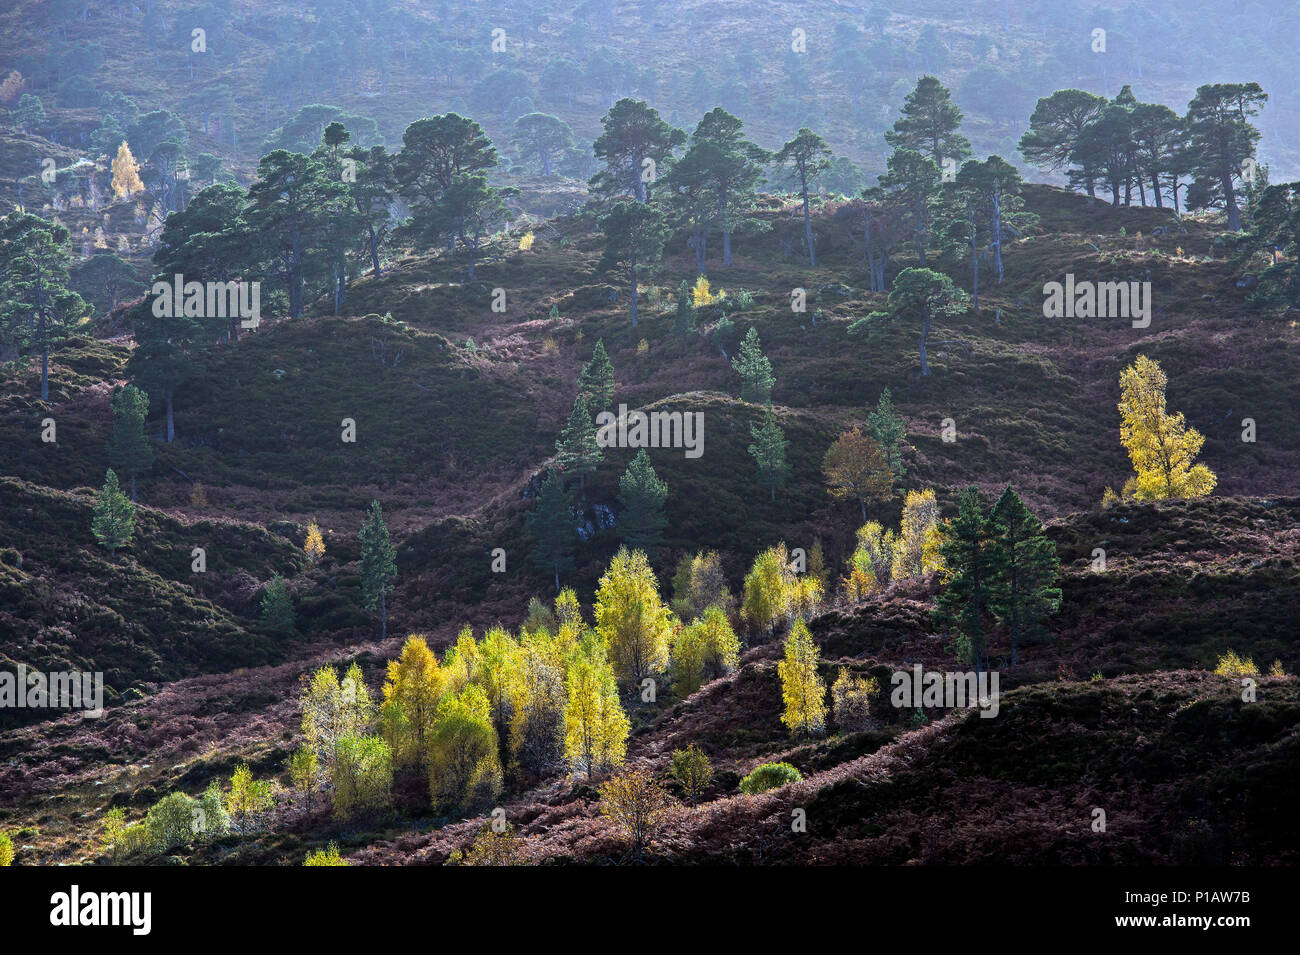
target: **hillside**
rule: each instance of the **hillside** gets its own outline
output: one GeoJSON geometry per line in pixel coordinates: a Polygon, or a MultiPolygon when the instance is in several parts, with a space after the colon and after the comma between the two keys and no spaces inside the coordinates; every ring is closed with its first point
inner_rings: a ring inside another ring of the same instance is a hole
{"type": "MultiPolygon", "coordinates": [[[[421,632],[445,647],[463,623],[519,625],[531,595],[548,596],[549,580],[529,563],[522,520],[595,340],[604,340],[616,372],[617,400],[633,407],[704,410],[706,451],[698,460],[661,448],[650,459],[670,488],[666,548],[655,563],[665,588],[677,554],[704,544],[721,552],[734,589],[757,549],[822,541],[830,567],[847,559],[857,513],[827,498],[819,473],[822,450],[888,386],[905,421],[909,485],[936,488],[944,508],[970,482],[993,494],[1010,481],[1043,518],[1062,562],[1064,599],[1048,644],[1032,647],[1004,682],[1003,719],[939,710],[917,727],[884,704],[871,731],[793,743],[780,725],[779,644],[753,641],[736,672],[663,709],[634,708],[628,760],[663,771],[671,751],[693,741],[715,761],[704,807],[674,818],[655,853],[660,862],[1294,862],[1295,826],[1279,807],[1295,781],[1296,700],[1294,677],[1265,678],[1259,704],[1241,705],[1228,679],[1203,672],[1227,649],[1295,668],[1298,439],[1281,424],[1297,402],[1294,329],[1287,319],[1246,309],[1232,263],[1214,256],[1213,231],[1190,219],[1176,236],[1149,237],[1157,211],[1116,208],[1038,185],[1025,191],[1040,228],[1007,250],[1005,283],[987,291],[983,312],[935,330],[931,377],[918,378],[914,331],[895,327],[870,340],[846,332],[850,319],[877,305],[830,204],[816,218],[822,259],[815,272],[775,255],[772,236],[737,239],[735,268],[716,273],[730,295],[750,291],[753,305],[730,313],[741,327],[755,326],[777,374],[774,398],[795,470],[774,501],[757,489],[746,447],[756,409],[736,399],[737,376],[704,336],[682,348],[669,339],[669,314],[646,309],[637,329],[604,297],[589,223],[562,219],[532,247],[481,267],[480,285],[449,282],[443,257],[409,257],[352,289],[353,314],[277,321],[218,350],[176,406],[177,439],[139,481],[142,525],[134,543],[112,561],[93,552],[87,530],[90,487],[105,464],[108,383],[120,379],[127,343],[75,338],[54,356],[50,402],[32,399],[29,377],[6,385],[4,417],[17,442],[3,492],[6,659],[31,665],[103,668],[117,704],[98,722],[69,717],[3,734],[4,825],[19,834],[23,864],[92,860],[92,822],[111,805],[134,817],[171,790],[197,793],[240,761],[281,782],[298,724],[298,680],[323,661],[359,661],[375,691],[406,633],[421,632]],[[1221,477],[1212,499],[1098,508],[1102,488],[1120,484],[1129,466],[1117,438],[1117,372],[1139,352],[1158,356],[1170,373],[1170,401],[1207,435],[1203,458],[1221,477]],[[1158,304],[1152,326],[1042,319],[1032,290],[1067,270],[1101,279],[1149,270],[1158,304]],[[366,501],[383,497],[397,545],[399,575],[387,643],[377,645],[356,577],[356,533],[366,501]],[[297,597],[298,631],[288,642],[261,629],[254,597],[272,570],[286,574],[297,597]],[[807,777],[793,788],[760,797],[734,796],[736,782],[759,762],[790,761],[807,777]],[[326,560],[311,567],[299,556],[303,529],[314,518],[326,533],[326,560]],[[794,285],[823,289],[816,323],[787,309],[794,285]],[[810,839],[782,838],[774,828],[792,805],[807,809],[810,839]],[[498,317],[480,304],[497,282],[508,286],[511,310],[498,317]],[[1236,421],[1249,411],[1260,423],[1261,441],[1243,446],[1236,421]],[[207,542],[208,574],[187,574],[190,544],[207,542]],[[350,414],[360,423],[357,445],[338,445],[338,420],[350,414]],[[49,413],[59,422],[57,446],[41,444],[36,421],[49,413]],[[1112,819],[1104,840],[1087,828],[1096,805],[1112,819]],[[491,548],[506,549],[510,573],[491,573],[491,548]],[[940,418],[957,419],[957,442],[939,439],[940,418]],[[208,506],[191,506],[191,480],[204,483],[208,506]],[[1095,546],[1109,553],[1106,574],[1091,569],[1095,546]]],[[[356,863],[438,863],[473,840],[479,821],[438,823],[411,788],[399,791],[395,818],[341,829],[322,808],[287,802],[261,831],[185,851],[190,862],[289,862],[334,839],[356,863]]],[[[955,666],[954,649],[932,630],[932,580],[824,612],[810,621],[828,682],[839,665],[886,680],[893,669],[955,666]]],[[[586,783],[554,779],[508,794],[503,803],[533,861],[618,861],[624,855],[586,783]]],[[[597,529],[572,577],[584,606],[617,541],[616,529],[597,529]]],[[[616,504],[617,478],[632,452],[613,448],[587,489],[587,519],[616,504]]],[[[667,255],[660,288],[691,278],[693,262],[680,252],[667,255]]]]}

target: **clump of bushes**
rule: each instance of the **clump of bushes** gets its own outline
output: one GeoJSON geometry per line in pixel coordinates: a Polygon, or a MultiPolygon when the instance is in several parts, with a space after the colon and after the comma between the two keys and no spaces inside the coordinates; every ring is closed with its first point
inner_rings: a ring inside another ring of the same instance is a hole
{"type": "Polygon", "coordinates": [[[303,866],[347,866],[351,864],[341,857],[336,843],[331,842],[327,848],[309,852],[304,861],[303,866]]]}
{"type": "Polygon", "coordinates": [[[1235,677],[1258,676],[1260,672],[1251,657],[1240,657],[1231,649],[1220,657],[1214,672],[1218,675],[1235,677]]]}
{"type": "Polygon", "coordinates": [[[742,779],[739,785],[740,791],[748,795],[756,795],[803,779],[803,775],[797,768],[786,762],[762,764],[742,779]]]}

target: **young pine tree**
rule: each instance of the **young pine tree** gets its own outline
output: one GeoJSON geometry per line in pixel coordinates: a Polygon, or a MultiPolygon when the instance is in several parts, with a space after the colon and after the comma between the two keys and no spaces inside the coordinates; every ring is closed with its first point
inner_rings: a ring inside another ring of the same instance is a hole
{"type": "Polygon", "coordinates": [[[733,367],[742,378],[741,400],[753,403],[765,404],[770,402],[774,379],[770,362],[762,352],[760,340],[756,329],[751,327],[742,342],[737,356],[732,363],[733,367]]]}
{"type": "Polygon", "coordinates": [[[378,609],[381,617],[381,640],[387,637],[387,596],[394,588],[394,580],[397,574],[395,549],[391,542],[379,501],[373,500],[367,517],[362,526],[359,537],[361,546],[360,573],[366,609],[378,609]]]}
{"type": "Polygon", "coordinates": [[[588,410],[594,412],[608,409],[612,403],[615,390],[614,370],[602,340],[598,340],[591,359],[584,367],[578,379],[578,394],[586,399],[588,410]]]}
{"type": "Polygon", "coordinates": [[[618,499],[623,509],[621,514],[622,542],[628,548],[651,551],[659,546],[667,520],[663,510],[668,491],[668,485],[657,477],[646,450],[642,447],[620,479],[618,499]]]}
{"type": "Polygon", "coordinates": [[[535,506],[525,518],[525,530],[535,543],[531,555],[537,567],[553,573],[557,593],[560,588],[560,573],[573,567],[573,554],[576,529],[571,496],[556,471],[552,470],[544,481],[535,506]]]}
{"type": "Polygon", "coordinates": [[[1043,636],[1046,631],[1041,622],[1059,608],[1063,593],[1058,586],[1059,562],[1054,545],[1044,534],[1041,522],[1025,505],[1009,485],[995,504],[990,514],[994,549],[994,587],[990,607],[1010,633],[1013,666],[1017,664],[1020,645],[1043,636]]]}
{"type": "Polygon", "coordinates": [[[114,388],[111,399],[113,418],[112,432],[108,444],[109,465],[130,477],[130,495],[132,502],[136,501],[136,477],[152,465],[154,458],[154,452],[145,433],[145,425],[149,404],[149,396],[133,385],[114,388]]]}
{"type": "Polygon", "coordinates": [[[935,618],[940,625],[954,628],[960,635],[959,646],[964,645],[970,662],[974,662],[978,674],[987,668],[987,636],[995,583],[996,561],[990,521],[977,488],[969,487],[958,497],[958,515],[950,522],[946,538],[939,549],[951,575],[947,586],[938,597],[935,618]]]}
{"type": "Polygon", "coordinates": [[[786,459],[786,451],[788,444],[781,429],[777,424],[773,408],[768,404],[761,425],[751,425],[751,435],[754,442],[748,448],[749,453],[755,458],[763,485],[769,486],[771,500],[775,500],[775,489],[783,480],[788,470],[786,459]]]}
{"type": "Polygon", "coordinates": [[[580,393],[576,398],[569,418],[556,442],[556,462],[560,470],[567,474],[577,474],[579,481],[579,494],[585,494],[585,475],[594,473],[603,459],[603,453],[597,441],[597,435],[593,417],[585,396],[580,393]]]}
{"type": "Polygon", "coordinates": [[[94,507],[91,530],[97,541],[114,555],[117,549],[129,543],[133,535],[135,520],[135,507],[120,490],[116,473],[109,468],[102,489],[94,507]]]}
{"type": "Polygon", "coordinates": [[[902,462],[901,445],[906,433],[906,422],[894,413],[890,389],[885,388],[880,395],[876,408],[868,413],[869,431],[884,453],[896,481],[901,480],[906,472],[902,462]]]}
{"type": "Polygon", "coordinates": [[[260,614],[263,623],[274,632],[280,634],[289,634],[293,632],[295,620],[292,599],[286,588],[282,578],[277,572],[264,588],[260,604],[260,614]]]}

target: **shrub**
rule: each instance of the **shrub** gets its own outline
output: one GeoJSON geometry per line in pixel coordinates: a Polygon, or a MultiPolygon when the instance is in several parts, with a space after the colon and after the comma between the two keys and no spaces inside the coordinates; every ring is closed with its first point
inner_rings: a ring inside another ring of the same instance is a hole
{"type": "Polygon", "coordinates": [[[210,837],[223,836],[229,829],[229,817],[226,811],[220,784],[215,779],[198,800],[199,813],[195,821],[195,833],[210,837]]]}
{"type": "Polygon", "coordinates": [[[11,837],[6,833],[0,832],[0,867],[7,867],[12,865],[14,854],[11,837]]]}
{"type": "Polygon", "coordinates": [[[308,852],[302,866],[347,866],[351,864],[341,857],[336,843],[331,842],[327,848],[308,852]]]}
{"type": "Polygon", "coordinates": [[[520,854],[521,839],[516,835],[513,828],[507,823],[501,832],[494,831],[491,824],[487,824],[481,829],[472,846],[463,856],[462,864],[469,866],[514,866],[523,864],[520,854]]]}
{"type": "Polygon", "coordinates": [[[113,808],[106,813],[101,822],[103,841],[103,848],[115,856],[124,848],[125,823],[123,810],[119,808],[113,808]]]}
{"type": "Polygon", "coordinates": [[[281,576],[277,572],[264,588],[260,604],[260,616],[263,623],[272,631],[279,634],[292,634],[294,627],[294,612],[292,600],[281,576]]]}
{"type": "Polygon", "coordinates": [[[195,826],[201,810],[199,802],[183,792],[174,792],[162,798],[150,808],[144,820],[145,842],[153,851],[164,851],[190,842],[195,837],[195,826]]]}
{"type": "Polygon", "coordinates": [[[631,842],[633,855],[638,857],[651,842],[666,820],[674,804],[673,799],[648,769],[623,770],[600,786],[600,812],[622,831],[631,842]]]}
{"type": "Polygon", "coordinates": [[[742,792],[748,795],[756,795],[800,780],[804,777],[796,767],[784,762],[762,764],[741,780],[739,787],[742,792]]]}
{"type": "Polygon", "coordinates": [[[336,818],[345,819],[381,811],[390,804],[393,772],[391,749],[381,737],[348,735],[338,741],[330,773],[334,800],[333,812],[336,818]]]}
{"type": "Polygon", "coordinates": [[[1238,657],[1236,653],[1230,649],[1220,657],[1214,672],[1219,675],[1226,676],[1258,676],[1259,672],[1251,657],[1238,657]]]}
{"type": "Polygon", "coordinates": [[[687,797],[693,806],[697,804],[700,797],[707,788],[712,778],[712,767],[706,754],[693,743],[686,748],[673,751],[671,774],[678,781],[687,797]]]}

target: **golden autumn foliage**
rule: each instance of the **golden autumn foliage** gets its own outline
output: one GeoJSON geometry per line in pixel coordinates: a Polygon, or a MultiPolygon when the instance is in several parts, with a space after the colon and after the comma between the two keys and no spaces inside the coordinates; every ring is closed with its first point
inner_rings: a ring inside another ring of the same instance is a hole
{"type": "Polygon", "coordinates": [[[325,547],[320,530],[316,522],[312,520],[307,529],[304,545],[304,552],[308,560],[314,564],[324,555],[325,547]]]}
{"type": "Polygon", "coordinates": [[[111,169],[112,173],[111,186],[115,196],[119,198],[129,198],[133,193],[144,189],[144,185],[139,175],[140,166],[133,156],[127,143],[123,141],[120,145],[116,157],[112,160],[111,169]]]}
{"type": "Polygon", "coordinates": [[[1206,465],[1193,463],[1204,442],[1204,436],[1187,425],[1183,413],[1170,413],[1166,406],[1167,377],[1157,362],[1140,354],[1134,363],[1122,372],[1120,378],[1121,399],[1118,406],[1122,417],[1120,436],[1136,472],[1125,485],[1124,496],[1144,500],[1166,498],[1190,498],[1208,495],[1218,482],[1214,473],[1206,465]]]}
{"type": "Polygon", "coordinates": [[[669,640],[672,632],[669,609],[661,603],[656,578],[643,551],[620,548],[599,583],[594,611],[596,631],[607,644],[610,662],[619,681],[626,687],[635,687],[646,677],[664,671],[669,661],[669,640]]]}
{"type": "Polygon", "coordinates": [[[519,242],[519,251],[529,251],[533,246],[535,240],[535,236],[534,232],[530,230],[522,236],[519,242]]]}
{"type": "Polygon", "coordinates": [[[782,682],[784,710],[780,721],[790,729],[792,735],[820,735],[825,731],[826,708],[825,700],[826,689],[818,673],[819,652],[804,621],[797,620],[784,643],[784,658],[778,665],[778,673],[782,682]]]}
{"type": "Polygon", "coordinates": [[[436,657],[422,635],[412,635],[407,639],[397,660],[388,661],[387,680],[383,687],[384,704],[381,713],[383,734],[392,751],[397,766],[417,766],[426,756],[428,742],[431,738],[438,706],[444,690],[443,674],[436,657]]]}
{"type": "Polygon", "coordinates": [[[920,492],[912,491],[906,495],[898,534],[893,545],[893,556],[891,566],[891,577],[896,580],[923,576],[936,570],[943,571],[943,561],[938,549],[942,539],[938,521],[939,511],[935,493],[932,488],[920,492]]]}
{"type": "Polygon", "coordinates": [[[703,275],[699,275],[692,290],[692,298],[694,306],[698,308],[711,305],[724,297],[724,293],[720,288],[716,294],[711,291],[709,278],[703,275]]]}
{"type": "Polygon", "coordinates": [[[605,649],[600,639],[589,637],[575,652],[566,680],[567,700],[564,711],[564,753],[575,773],[585,773],[590,778],[623,763],[630,725],[620,705],[614,675],[605,658],[605,649]]]}

